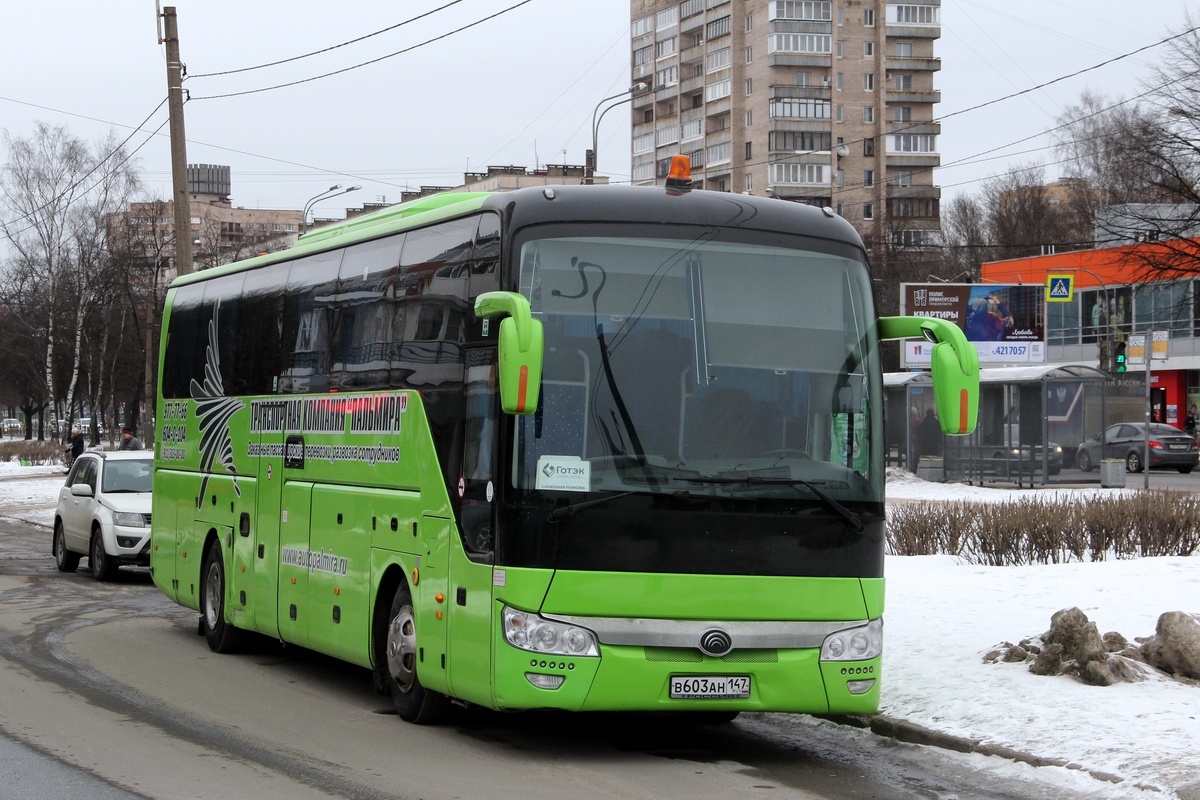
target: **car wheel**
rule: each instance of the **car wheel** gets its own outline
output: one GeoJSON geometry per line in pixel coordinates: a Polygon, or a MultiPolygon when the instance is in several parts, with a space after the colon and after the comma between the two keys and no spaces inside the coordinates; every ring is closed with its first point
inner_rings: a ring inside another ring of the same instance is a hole
{"type": "Polygon", "coordinates": [[[1126,470],[1130,473],[1138,473],[1142,471],[1142,463],[1140,454],[1136,451],[1130,451],[1126,457],[1126,470]]]}
{"type": "Polygon", "coordinates": [[[417,666],[418,655],[415,631],[415,616],[409,587],[402,583],[396,590],[389,613],[385,649],[387,672],[387,681],[397,714],[403,720],[417,724],[432,724],[443,718],[449,709],[449,699],[444,695],[425,688],[419,680],[417,666]]]}
{"type": "Polygon", "coordinates": [[[58,570],[62,572],[76,572],[80,561],[80,555],[71,551],[67,550],[65,543],[65,534],[61,520],[56,520],[54,531],[52,548],[58,570]]]}
{"type": "Polygon", "coordinates": [[[201,617],[207,642],[211,650],[218,653],[232,653],[240,649],[245,639],[244,633],[227,622],[225,618],[225,590],[226,576],[219,542],[215,540],[208,547],[202,567],[200,601],[201,617]]]}
{"type": "Polygon", "coordinates": [[[99,581],[109,581],[114,577],[117,569],[117,564],[107,553],[104,547],[102,535],[100,529],[95,529],[92,535],[89,556],[89,562],[94,578],[99,581]]]}
{"type": "Polygon", "coordinates": [[[1092,458],[1086,450],[1080,449],[1077,456],[1077,465],[1080,470],[1084,472],[1089,472],[1093,469],[1092,458]]]}

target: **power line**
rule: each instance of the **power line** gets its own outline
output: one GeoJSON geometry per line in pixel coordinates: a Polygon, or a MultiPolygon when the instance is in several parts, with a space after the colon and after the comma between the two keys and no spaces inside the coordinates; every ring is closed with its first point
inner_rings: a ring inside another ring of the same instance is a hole
{"type": "Polygon", "coordinates": [[[298,85],[345,73],[389,59],[441,40],[491,20],[527,4],[533,0],[521,0],[512,6],[463,26],[420,43],[386,55],[337,70],[303,79],[250,90],[214,95],[193,97],[192,100],[209,100],[229,98],[265,92],[298,85]]]}
{"type": "Polygon", "coordinates": [[[451,2],[429,11],[396,24],[345,42],[301,55],[253,66],[209,73],[203,73],[187,76],[193,79],[221,76],[251,71],[280,65],[300,60],[331,51],[380,35],[431,15],[457,4],[463,0],[451,0],[451,2]]]}

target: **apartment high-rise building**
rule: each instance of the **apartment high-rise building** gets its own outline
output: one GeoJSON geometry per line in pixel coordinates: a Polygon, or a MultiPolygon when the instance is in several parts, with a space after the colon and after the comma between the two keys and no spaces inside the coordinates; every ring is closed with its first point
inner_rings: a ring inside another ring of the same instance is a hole
{"type": "Polygon", "coordinates": [[[830,207],[853,224],[871,247],[919,248],[933,243],[938,233],[940,189],[933,185],[933,168],[940,164],[934,108],[941,96],[932,85],[941,61],[934,56],[934,42],[940,35],[940,0],[889,3],[882,0],[631,0],[631,85],[648,84],[632,99],[632,167],[634,184],[663,183],[673,154],[691,156],[694,185],[708,190],[743,192],[830,207]]]}

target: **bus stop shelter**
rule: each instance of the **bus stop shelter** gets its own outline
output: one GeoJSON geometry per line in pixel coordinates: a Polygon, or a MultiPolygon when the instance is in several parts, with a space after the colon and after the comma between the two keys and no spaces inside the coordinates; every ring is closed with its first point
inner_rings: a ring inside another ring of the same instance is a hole
{"type": "Polygon", "coordinates": [[[930,372],[887,373],[883,378],[888,401],[885,409],[888,464],[903,467],[932,480],[1015,482],[1019,484],[1048,483],[1064,469],[1074,467],[1076,449],[1082,441],[1104,428],[1110,375],[1093,367],[1081,365],[1033,365],[981,369],[978,424],[971,436],[942,436],[936,415],[930,372]]]}

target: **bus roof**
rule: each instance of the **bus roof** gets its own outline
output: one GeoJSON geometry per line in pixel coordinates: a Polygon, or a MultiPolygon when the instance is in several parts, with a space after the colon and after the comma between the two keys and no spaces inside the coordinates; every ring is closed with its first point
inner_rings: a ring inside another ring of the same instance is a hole
{"type": "Polygon", "coordinates": [[[340,247],[482,210],[495,210],[505,217],[510,228],[561,222],[621,222],[638,221],[668,225],[695,225],[795,233],[851,244],[861,249],[863,243],[852,226],[830,210],[776,199],[702,190],[674,193],[663,188],[603,185],[587,186],[534,186],[509,192],[440,193],[393,206],[302,235],[294,247],[178,277],[172,285],[182,285],[340,247]]]}

